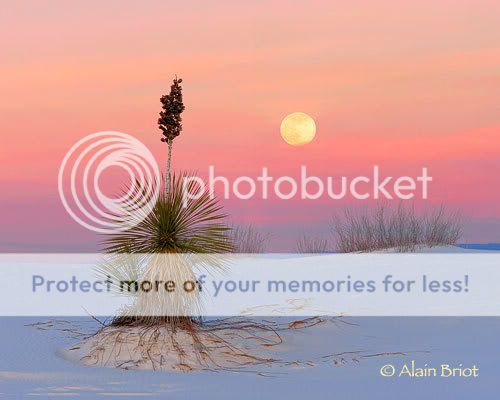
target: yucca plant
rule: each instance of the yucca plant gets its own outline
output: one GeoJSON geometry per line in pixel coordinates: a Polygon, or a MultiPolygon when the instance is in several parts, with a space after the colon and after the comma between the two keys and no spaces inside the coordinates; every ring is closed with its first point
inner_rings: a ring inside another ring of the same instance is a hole
{"type": "MultiPolygon", "coordinates": [[[[127,230],[108,236],[104,242],[104,251],[117,257],[108,257],[106,262],[98,268],[100,273],[117,282],[125,282],[136,287],[142,282],[175,282],[179,283],[196,280],[193,270],[194,265],[219,268],[225,265],[218,254],[231,252],[233,248],[229,227],[224,222],[226,217],[217,201],[205,190],[198,196],[187,196],[188,193],[198,192],[199,188],[196,182],[186,173],[171,176],[172,142],[182,132],[182,120],[181,115],[185,108],[182,94],[181,79],[176,77],[171,85],[170,93],[161,97],[162,108],[158,122],[162,135],[161,141],[168,144],[167,170],[164,182],[166,190],[161,190],[159,197],[153,207],[144,211],[138,205],[144,200],[150,198],[151,189],[137,182],[131,182],[132,187],[125,193],[133,193],[126,210],[130,209],[127,221],[138,222],[127,230]],[[128,257],[124,260],[123,254],[135,254],[128,257]]],[[[175,324],[179,322],[188,323],[193,320],[189,317],[200,311],[201,304],[198,291],[193,295],[188,295],[180,290],[173,293],[163,293],[157,291],[153,294],[136,290],[134,305],[126,309],[121,316],[114,319],[114,324],[155,324],[161,322],[175,324]]]]}
{"type": "MultiPolygon", "coordinates": [[[[104,241],[104,252],[123,255],[124,253],[144,255],[134,260],[139,260],[136,267],[124,269],[123,262],[112,262],[100,267],[100,272],[118,282],[123,281],[124,272],[129,275],[127,282],[139,279],[143,281],[173,281],[178,283],[196,280],[193,270],[194,263],[205,267],[220,268],[224,266],[223,261],[217,254],[231,252],[233,248],[229,227],[225,223],[226,216],[217,200],[205,190],[197,197],[185,195],[199,191],[197,183],[189,179],[187,172],[172,176],[169,192],[160,191],[160,195],[152,211],[140,223],[126,231],[115,233],[104,241]],[[185,257],[185,252],[194,257],[185,257]]],[[[135,304],[114,320],[114,324],[155,324],[159,322],[168,322],[172,324],[185,323],[192,320],[186,316],[198,313],[201,307],[199,296],[179,292],[177,293],[136,294],[135,304]]]]}

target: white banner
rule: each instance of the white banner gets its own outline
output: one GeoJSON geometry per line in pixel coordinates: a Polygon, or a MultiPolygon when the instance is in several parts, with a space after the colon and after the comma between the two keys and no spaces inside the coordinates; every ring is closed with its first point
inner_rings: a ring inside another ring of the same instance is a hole
{"type": "Polygon", "coordinates": [[[242,255],[134,255],[110,256],[99,254],[0,254],[0,272],[3,284],[0,293],[0,316],[67,316],[164,315],[231,316],[239,315],[272,316],[348,315],[355,316],[500,316],[500,253],[478,254],[335,254],[313,255],[282,254],[242,255]]]}

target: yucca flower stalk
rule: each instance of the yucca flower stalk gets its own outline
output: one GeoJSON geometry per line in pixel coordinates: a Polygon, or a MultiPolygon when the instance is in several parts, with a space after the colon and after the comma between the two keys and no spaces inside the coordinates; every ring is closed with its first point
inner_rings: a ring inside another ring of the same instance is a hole
{"type": "Polygon", "coordinates": [[[182,79],[176,77],[173,81],[168,95],[163,95],[160,100],[162,104],[162,109],[158,120],[158,124],[163,136],[161,139],[162,142],[166,142],[168,146],[167,170],[166,177],[166,191],[170,191],[172,149],[173,141],[182,132],[182,121],[181,114],[185,109],[183,102],[182,89],[181,85],[182,79]]]}

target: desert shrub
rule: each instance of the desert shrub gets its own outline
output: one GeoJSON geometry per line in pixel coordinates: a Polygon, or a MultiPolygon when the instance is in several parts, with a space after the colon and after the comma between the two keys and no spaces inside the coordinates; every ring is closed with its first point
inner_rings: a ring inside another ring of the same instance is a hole
{"type": "Polygon", "coordinates": [[[309,237],[303,234],[296,244],[296,249],[297,253],[325,253],[328,248],[328,242],[326,239],[318,237],[309,237]]]}
{"type": "Polygon", "coordinates": [[[430,247],[456,244],[462,233],[461,220],[457,212],[449,213],[443,205],[436,210],[417,213],[413,207],[405,207],[400,203],[397,207],[391,208],[385,204],[378,206],[375,210],[355,211],[347,208],[341,216],[335,216],[333,220],[333,230],[336,241],[336,250],[343,253],[354,252],[366,252],[392,248],[402,252],[413,251],[419,247],[430,247]]]}
{"type": "Polygon", "coordinates": [[[264,253],[266,249],[266,244],[268,237],[260,232],[252,225],[240,225],[236,226],[233,226],[231,230],[231,243],[233,247],[233,253],[242,253],[246,254],[251,253],[264,253]]]}

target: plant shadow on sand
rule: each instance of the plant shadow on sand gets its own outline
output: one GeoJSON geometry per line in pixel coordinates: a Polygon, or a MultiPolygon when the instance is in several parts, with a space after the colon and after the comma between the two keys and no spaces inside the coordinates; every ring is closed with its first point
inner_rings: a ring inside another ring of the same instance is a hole
{"type": "Polygon", "coordinates": [[[195,323],[178,324],[175,328],[167,324],[147,326],[138,324],[125,326],[104,325],[95,334],[88,334],[69,321],[51,321],[34,324],[35,328],[42,330],[55,330],[71,335],[80,342],[63,351],[63,356],[69,360],[89,366],[107,367],[128,370],[181,371],[179,372],[202,371],[238,373],[249,373],[261,376],[274,377],[286,374],[297,368],[310,368],[323,364],[334,366],[357,363],[365,359],[388,356],[407,356],[407,352],[389,352],[347,351],[319,354],[298,358],[296,353],[290,350],[293,335],[328,326],[354,325],[340,317],[314,317],[284,321],[235,317],[195,323]]]}

